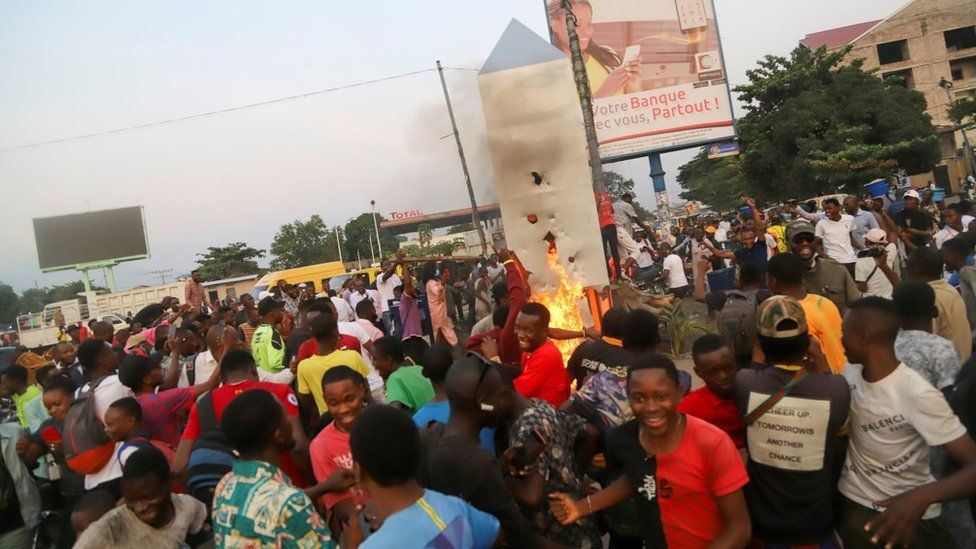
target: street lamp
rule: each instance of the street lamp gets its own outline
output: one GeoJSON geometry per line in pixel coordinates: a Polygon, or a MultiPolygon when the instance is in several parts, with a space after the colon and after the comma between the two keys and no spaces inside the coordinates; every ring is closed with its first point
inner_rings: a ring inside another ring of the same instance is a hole
{"type": "Polygon", "coordinates": [[[379,236],[377,217],[375,209],[375,199],[370,201],[371,206],[375,233],[378,253],[377,254],[382,262],[383,254],[382,249],[380,243],[380,234],[379,236]]]}
{"type": "MultiPolygon", "coordinates": [[[[971,165],[970,168],[973,170],[973,174],[976,175],[976,151],[974,151],[970,143],[965,129],[960,129],[963,139],[964,149],[964,157],[969,157],[971,165]]],[[[946,94],[948,102],[947,105],[950,109],[955,102],[951,94],[951,90],[953,86],[952,82],[943,77],[939,81],[939,87],[943,88],[946,94]]]]}

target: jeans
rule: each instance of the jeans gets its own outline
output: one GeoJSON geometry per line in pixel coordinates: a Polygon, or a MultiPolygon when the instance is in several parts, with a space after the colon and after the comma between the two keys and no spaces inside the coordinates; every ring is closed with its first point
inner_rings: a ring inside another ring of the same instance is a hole
{"type": "Polygon", "coordinates": [[[619,276],[620,262],[619,251],[617,245],[616,225],[610,225],[601,228],[601,238],[606,252],[609,248],[609,255],[613,262],[613,270],[608,264],[608,271],[610,278],[616,278],[619,276]]]}

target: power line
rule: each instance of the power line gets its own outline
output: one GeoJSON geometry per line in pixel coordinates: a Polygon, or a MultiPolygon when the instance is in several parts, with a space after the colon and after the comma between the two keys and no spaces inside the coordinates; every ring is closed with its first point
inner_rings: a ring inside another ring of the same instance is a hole
{"type": "MultiPolygon", "coordinates": [[[[436,70],[432,68],[393,75],[315,91],[296,95],[200,113],[148,123],[110,130],[33,143],[0,148],[0,153],[11,151],[52,145],[112,135],[184,122],[228,113],[256,108],[274,104],[304,99],[318,95],[412,76],[436,70]]],[[[457,70],[472,70],[470,69],[453,69],[457,70]]]]}

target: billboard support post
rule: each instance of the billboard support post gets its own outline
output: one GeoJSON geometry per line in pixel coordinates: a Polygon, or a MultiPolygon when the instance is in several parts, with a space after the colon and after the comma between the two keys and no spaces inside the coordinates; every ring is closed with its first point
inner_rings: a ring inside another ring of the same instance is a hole
{"type": "Polygon", "coordinates": [[[91,292],[91,284],[89,276],[88,269],[86,268],[84,269],[78,269],[82,274],[83,285],[86,292],[91,292]]]}
{"type": "Polygon", "coordinates": [[[562,7],[565,15],[569,46],[572,59],[573,74],[582,110],[593,188],[596,193],[605,193],[604,177],[593,115],[593,108],[589,82],[576,30],[576,18],[572,10],[572,0],[562,0],[562,7]]]}
{"type": "Polygon", "coordinates": [[[105,269],[106,279],[110,292],[116,292],[116,284],[114,272],[114,268],[112,265],[108,265],[105,269]]]}

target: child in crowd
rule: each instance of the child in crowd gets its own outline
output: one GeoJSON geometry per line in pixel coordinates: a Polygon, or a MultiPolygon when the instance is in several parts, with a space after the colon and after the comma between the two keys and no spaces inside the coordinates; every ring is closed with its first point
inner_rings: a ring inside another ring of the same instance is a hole
{"type": "MultiPolygon", "coordinates": [[[[325,482],[340,470],[353,469],[353,460],[349,444],[349,434],[357,418],[365,407],[368,389],[365,379],[360,373],[346,366],[334,366],[326,371],[321,380],[324,398],[333,421],[324,428],[310,444],[310,454],[313,472],[317,483],[325,482]]],[[[344,491],[325,493],[321,499],[322,504],[332,512],[333,518],[330,526],[337,537],[344,531],[348,543],[363,539],[358,519],[358,510],[370,498],[358,488],[352,487],[344,491]]]]}
{"type": "MultiPolygon", "coordinates": [[[[110,405],[105,415],[105,429],[110,438],[117,443],[116,450],[117,457],[124,471],[128,459],[138,450],[157,446],[162,446],[168,449],[164,444],[150,440],[150,434],[142,427],[142,410],[137,400],[131,396],[117,400],[110,405]]],[[[166,457],[168,462],[172,462],[172,451],[167,456],[165,450],[160,449],[166,457]]]]}
{"type": "Polygon", "coordinates": [[[76,549],[137,548],[147,549],[188,545],[194,547],[201,545],[208,537],[203,527],[207,517],[206,506],[188,495],[171,493],[171,472],[165,456],[159,450],[152,448],[141,448],[128,457],[122,480],[122,491],[125,504],[111,510],[84,530],[75,546],[76,549]]]}
{"type": "Polygon", "coordinates": [[[373,362],[374,366],[384,380],[387,394],[387,403],[410,414],[414,413],[430,401],[434,396],[434,390],[430,380],[423,376],[423,367],[406,362],[403,346],[401,340],[393,336],[385,336],[373,342],[373,362]]]}
{"type": "Polygon", "coordinates": [[[499,522],[495,517],[472,507],[459,498],[424,489],[416,481],[416,474],[420,466],[421,456],[419,434],[409,418],[391,406],[377,405],[362,412],[353,427],[350,437],[350,444],[359,485],[376,499],[379,517],[383,522],[383,526],[362,544],[362,549],[396,547],[462,547],[484,549],[492,547],[499,532],[499,522]]]}

